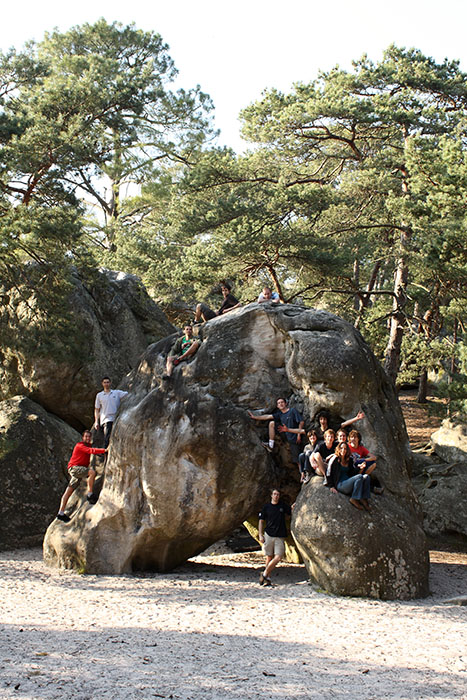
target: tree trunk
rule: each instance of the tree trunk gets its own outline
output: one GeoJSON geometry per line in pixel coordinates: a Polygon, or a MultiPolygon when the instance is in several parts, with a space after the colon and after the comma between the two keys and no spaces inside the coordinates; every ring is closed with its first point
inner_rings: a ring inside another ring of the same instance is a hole
{"type": "MultiPolygon", "coordinates": [[[[404,309],[407,302],[407,288],[409,272],[407,259],[409,247],[411,239],[411,229],[403,226],[400,237],[400,253],[395,274],[393,308],[390,326],[389,337],[385,355],[385,370],[395,385],[400,365],[400,360],[401,348],[404,330],[405,316],[404,309]]],[[[408,171],[405,165],[401,166],[402,182],[402,192],[404,197],[409,197],[408,171]]],[[[405,146],[407,146],[408,140],[408,130],[406,125],[402,125],[405,146]]]]}
{"type": "Polygon", "coordinates": [[[400,366],[400,355],[404,329],[405,317],[404,311],[407,301],[406,293],[408,278],[408,266],[404,253],[408,246],[410,239],[410,232],[404,231],[401,235],[401,243],[402,253],[398,261],[395,274],[393,308],[390,325],[389,338],[385,354],[385,362],[384,367],[386,372],[395,384],[400,366]]]}
{"type": "Polygon", "coordinates": [[[416,399],[418,403],[427,403],[428,378],[428,373],[426,369],[421,372],[419,379],[419,384],[418,388],[417,399],[416,399]]]}

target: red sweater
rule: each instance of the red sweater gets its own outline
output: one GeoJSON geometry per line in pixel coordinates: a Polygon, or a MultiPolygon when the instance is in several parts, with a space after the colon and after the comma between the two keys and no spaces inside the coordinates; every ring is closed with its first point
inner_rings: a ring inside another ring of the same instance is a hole
{"type": "Polygon", "coordinates": [[[94,448],[82,442],[80,442],[75,445],[70,460],[68,464],[68,469],[74,466],[82,466],[89,467],[90,457],[93,454],[104,454],[106,450],[103,448],[94,448]]]}

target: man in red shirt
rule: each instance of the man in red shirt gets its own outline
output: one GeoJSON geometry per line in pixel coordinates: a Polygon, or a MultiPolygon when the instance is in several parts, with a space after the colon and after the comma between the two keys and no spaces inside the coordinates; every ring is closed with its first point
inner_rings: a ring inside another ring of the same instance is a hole
{"type": "Polygon", "coordinates": [[[77,443],[74,448],[68,466],[68,470],[71,477],[69,484],[62,497],[57,518],[64,522],[69,522],[71,518],[65,513],[65,508],[70,497],[82,478],[87,478],[87,500],[94,505],[97,501],[97,497],[92,493],[96,472],[94,469],[89,467],[90,458],[92,454],[103,454],[107,452],[107,448],[92,448],[92,436],[91,431],[87,430],[82,433],[82,441],[77,443]]]}

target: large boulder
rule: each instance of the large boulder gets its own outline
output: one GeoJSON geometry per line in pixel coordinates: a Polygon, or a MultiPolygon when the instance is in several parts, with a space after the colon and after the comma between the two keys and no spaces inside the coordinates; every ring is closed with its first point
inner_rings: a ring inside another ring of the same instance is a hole
{"type": "Polygon", "coordinates": [[[312,579],[321,587],[332,594],[370,597],[382,599],[409,599],[423,596],[428,593],[427,581],[429,564],[424,535],[413,508],[403,501],[396,500],[392,495],[371,499],[371,513],[356,510],[350,503],[349,498],[341,494],[334,494],[324,485],[321,478],[315,477],[305,486],[297,499],[293,514],[292,526],[297,545],[312,579]]]}
{"type": "Polygon", "coordinates": [[[47,527],[57,511],[61,496],[67,484],[67,463],[74,445],[79,439],[79,433],[56,417],[49,414],[41,407],[25,397],[18,396],[0,402],[0,464],[2,497],[0,501],[0,549],[36,546],[42,542],[47,527]]]}
{"type": "MultiPolygon", "coordinates": [[[[77,566],[94,573],[118,573],[139,569],[168,570],[194,555],[258,512],[272,484],[284,487],[293,499],[299,491],[296,466],[291,470],[282,458],[269,455],[261,445],[268,424],[250,420],[247,408],[272,412],[277,396],[286,396],[302,411],[308,423],[320,409],[328,409],[338,421],[364,410],[367,417],[359,424],[367,448],[378,454],[378,473],[385,486],[385,521],[400,519],[413,534],[413,551],[405,553],[402,529],[393,527],[390,543],[404,552],[395,569],[388,566],[387,577],[407,578],[404,591],[394,583],[393,590],[405,598],[426,591],[427,557],[416,501],[408,476],[410,457],[407,437],[395,391],[362,338],[352,325],[329,313],[290,305],[252,304],[206,323],[203,330],[204,341],[193,361],[177,367],[170,383],[161,381],[169,340],[150,346],[128,384],[130,390],[115,424],[101,497],[97,506],[79,512],[69,525],[53,523],[44,541],[44,558],[52,565],[77,566]],[[424,561],[418,570],[411,564],[424,561]]],[[[307,561],[306,530],[303,517],[295,520],[293,533],[307,561]]],[[[351,527],[353,514],[343,510],[343,519],[356,541],[362,532],[351,527]]],[[[388,538],[383,528],[375,527],[373,551],[388,538]]],[[[382,569],[368,568],[368,591],[376,590],[371,578],[373,570],[378,586],[382,569]]],[[[309,511],[309,517],[317,516],[314,500],[299,507],[309,511]]],[[[354,592],[363,594],[356,577],[354,592]]],[[[334,589],[330,570],[328,590],[334,589]]],[[[328,553],[324,539],[322,558],[328,553]]]]}
{"type": "MultiPolygon", "coordinates": [[[[85,280],[74,271],[72,277],[72,290],[68,298],[68,306],[62,313],[76,329],[77,353],[69,352],[66,358],[55,356],[53,350],[44,351],[40,346],[27,352],[13,352],[8,348],[0,345],[0,398],[7,398],[15,394],[26,395],[80,431],[93,423],[93,408],[95,395],[101,388],[101,379],[105,374],[111,376],[114,387],[133,368],[148,345],[174,332],[174,328],[148,294],[139,279],[133,275],[101,269],[85,280]]],[[[20,327],[34,329],[34,324],[43,320],[36,301],[25,302],[13,288],[6,294],[8,301],[3,310],[10,316],[3,321],[13,329],[20,327]]]]}
{"type": "Polygon", "coordinates": [[[455,423],[449,419],[445,419],[438,430],[433,433],[430,439],[434,450],[439,457],[446,462],[453,462],[458,461],[463,462],[467,462],[467,425],[462,423],[455,423]]]}
{"type": "Polygon", "coordinates": [[[458,462],[457,463],[432,465],[427,467],[425,471],[417,476],[413,482],[423,513],[423,526],[426,533],[431,536],[457,533],[467,538],[467,509],[464,505],[467,501],[467,462],[458,462]]]}

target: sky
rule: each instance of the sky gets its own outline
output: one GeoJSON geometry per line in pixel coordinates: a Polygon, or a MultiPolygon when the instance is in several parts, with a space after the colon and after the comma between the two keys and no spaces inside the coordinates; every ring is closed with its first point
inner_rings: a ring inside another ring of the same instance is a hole
{"type": "Polygon", "coordinates": [[[391,42],[401,47],[414,47],[439,61],[445,58],[460,60],[461,68],[467,72],[467,2],[463,0],[352,0],[287,0],[238,0],[229,3],[218,0],[82,0],[68,3],[49,0],[24,0],[20,3],[3,3],[0,26],[0,50],[5,51],[13,45],[19,50],[29,39],[41,40],[45,32],[58,28],[61,32],[84,22],[92,23],[103,16],[108,22],[134,23],[138,28],[158,32],[170,48],[169,52],[179,71],[176,87],[192,88],[199,84],[214,102],[216,127],[221,130],[219,144],[231,146],[239,153],[246,145],[240,137],[239,111],[260,98],[263,90],[273,88],[288,92],[295,82],[308,82],[314,79],[320,70],[326,71],[337,64],[346,69],[351,69],[351,61],[365,53],[377,62],[391,42]]]}

